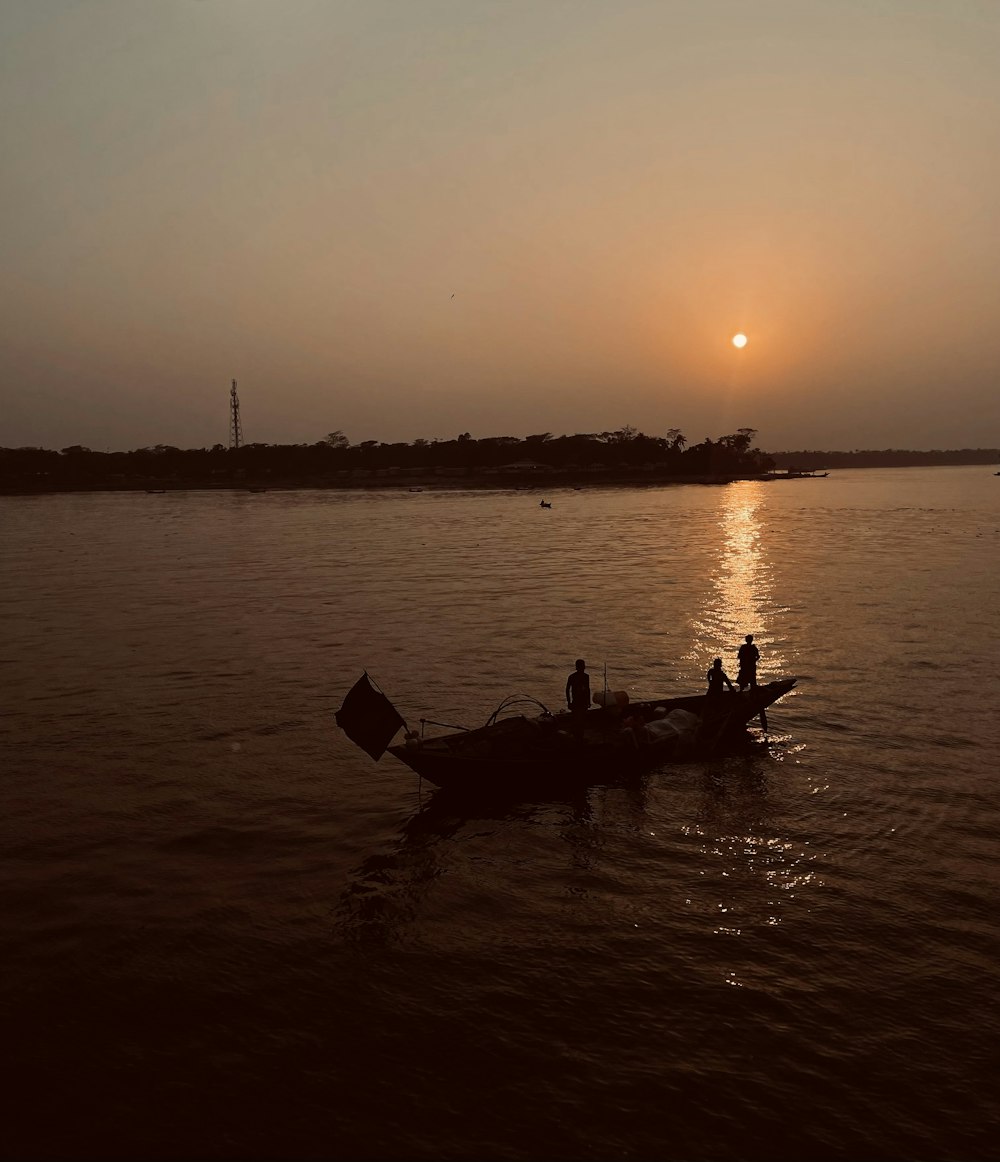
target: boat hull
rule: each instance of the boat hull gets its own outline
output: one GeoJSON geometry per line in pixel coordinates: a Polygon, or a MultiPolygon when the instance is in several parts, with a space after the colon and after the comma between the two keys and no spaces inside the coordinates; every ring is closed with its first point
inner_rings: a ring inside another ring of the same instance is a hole
{"type": "Polygon", "coordinates": [[[387,751],[428,781],[442,788],[478,788],[487,786],[524,789],[564,787],[619,779],[669,762],[716,756],[747,738],[747,725],[794,686],[796,679],[784,679],[740,693],[726,693],[712,700],[706,695],[656,699],[631,704],[623,714],[596,708],[586,714],[582,741],[574,735],[572,717],[567,713],[535,719],[513,718],[475,731],[459,732],[388,747],[387,751]],[[641,724],[669,716],[674,711],[684,711],[695,727],[657,738],[641,724]]]}

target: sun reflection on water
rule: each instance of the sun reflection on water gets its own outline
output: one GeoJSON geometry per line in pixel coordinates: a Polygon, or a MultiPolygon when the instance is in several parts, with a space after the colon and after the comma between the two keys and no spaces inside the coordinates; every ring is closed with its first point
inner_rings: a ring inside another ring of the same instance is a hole
{"type": "Polygon", "coordinates": [[[718,523],[720,531],[718,561],[712,573],[712,585],[700,618],[693,620],[694,638],[689,658],[692,662],[706,669],[714,656],[722,656],[724,667],[734,681],[738,670],[735,653],[747,633],[752,633],[761,652],[760,670],[763,681],[783,671],[786,661],[775,642],[773,587],[773,565],[762,519],[765,485],[758,481],[746,481],[733,484],[719,491],[721,498],[718,523]]]}
{"type": "Polygon", "coordinates": [[[759,834],[714,834],[700,825],[692,825],[681,829],[685,835],[698,841],[702,852],[718,864],[714,873],[708,871],[709,879],[736,880],[740,887],[734,885],[731,896],[716,900],[712,910],[720,918],[712,932],[722,936],[742,936],[745,931],[782,924],[784,907],[806,889],[821,883],[816,867],[817,853],[811,850],[809,842],[759,834]]]}

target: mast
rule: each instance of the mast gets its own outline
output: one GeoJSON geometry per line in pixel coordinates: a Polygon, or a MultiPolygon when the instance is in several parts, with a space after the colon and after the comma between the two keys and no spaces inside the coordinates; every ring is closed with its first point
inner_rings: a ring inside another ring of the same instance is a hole
{"type": "Polygon", "coordinates": [[[231,385],[231,409],[229,443],[230,449],[239,449],[244,442],[240,413],[240,406],[237,391],[237,381],[233,379],[231,385]]]}

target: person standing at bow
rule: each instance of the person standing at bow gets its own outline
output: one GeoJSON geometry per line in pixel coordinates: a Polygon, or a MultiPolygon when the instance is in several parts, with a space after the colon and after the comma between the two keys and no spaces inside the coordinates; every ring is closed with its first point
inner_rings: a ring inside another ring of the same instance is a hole
{"type": "Polygon", "coordinates": [[[739,647],[738,654],[739,669],[737,677],[737,683],[741,693],[747,685],[754,690],[757,685],[757,666],[760,656],[759,650],[754,643],[754,638],[753,634],[747,634],[744,643],[739,647]]]}

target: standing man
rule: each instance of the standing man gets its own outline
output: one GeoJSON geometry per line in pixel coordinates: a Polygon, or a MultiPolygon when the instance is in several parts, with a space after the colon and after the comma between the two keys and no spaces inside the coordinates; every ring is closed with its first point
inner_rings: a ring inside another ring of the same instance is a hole
{"type": "Polygon", "coordinates": [[[590,681],[589,676],[586,672],[586,662],[582,659],[578,659],[575,664],[575,670],[569,675],[566,685],[566,698],[568,707],[572,714],[572,724],[574,737],[579,741],[583,741],[585,719],[590,703],[590,681]]]}
{"type": "Polygon", "coordinates": [[[748,684],[751,689],[757,688],[756,668],[760,655],[759,650],[754,643],[754,638],[751,633],[745,636],[745,642],[739,647],[738,654],[739,671],[737,677],[737,683],[741,693],[748,684]]]}

